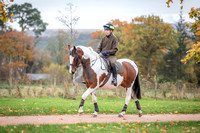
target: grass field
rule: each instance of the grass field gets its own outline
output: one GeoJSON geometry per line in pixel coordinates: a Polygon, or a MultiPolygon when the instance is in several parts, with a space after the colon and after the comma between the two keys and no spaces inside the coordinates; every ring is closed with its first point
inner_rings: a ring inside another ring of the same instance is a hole
{"type": "Polygon", "coordinates": [[[0,132],[5,133],[9,132],[30,133],[35,133],[40,132],[44,133],[63,132],[68,132],[72,133],[73,132],[86,133],[95,132],[100,133],[104,132],[117,133],[133,132],[140,133],[179,133],[186,132],[195,133],[199,133],[200,131],[200,122],[191,121],[189,122],[183,122],[175,121],[177,122],[153,123],[142,123],[138,122],[134,123],[95,123],[82,123],[78,124],[60,125],[23,125],[13,126],[13,125],[2,127],[4,126],[0,126],[0,132]]]}
{"type": "MultiPolygon", "coordinates": [[[[76,99],[78,100],[73,100],[58,98],[47,98],[43,97],[45,98],[29,98],[25,99],[19,98],[0,98],[0,115],[12,116],[31,115],[41,115],[62,114],[77,114],[81,98],[76,99]]],[[[187,114],[200,113],[200,101],[199,99],[193,100],[181,100],[177,101],[163,100],[158,100],[143,98],[140,102],[142,108],[143,114],[180,114],[187,114]]],[[[98,113],[103,114],[109,114],[113,113],[116,114],[120,113],[124,105],[124,99],[120,98],[111,98],[107,97],[107,98],[100,97],[99,99],[98,97],[98,103],[100,112],[98,113]]],[[[84,109],[84,113],[89,114],[93,113],[94,109],[94,106],[90,96],[88,97],[85,102],[84,109]]],[[[127,114],[137,114],[137,110],[134,101],[135,100],[131,100],[128,107],[127,112],[127,114]]]]}

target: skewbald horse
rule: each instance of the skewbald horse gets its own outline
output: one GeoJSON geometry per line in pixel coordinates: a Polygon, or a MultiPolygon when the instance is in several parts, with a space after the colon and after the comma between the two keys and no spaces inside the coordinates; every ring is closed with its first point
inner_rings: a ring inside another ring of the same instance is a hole
{"type": "Polygon", "coordinates": [[[105,79],[108,72],[106,69],[102,69],[102,67],[106,68],[105,67],[103,63],[102,64],[103,60],[98,53],[97,53],[90,47],[78,46],[74,47],[70,49],[70,66],[69,73],[74,74],[76,70],[79,66],[82,66],[83,70],[83,74],[84,80],[86,84],[87,89],[82,96],[82,99],[79,108],[79,114],[83,114],[83,110],[84,102],[89,94],[91,94],[94,104],[95,110],[92,117],[96,117],[99,111],[98,105],[97,103],[97,99],[94,91],[98,88],[109,89],[113,89],[119,86],[126,88],[126,93],[125,104],[120,114],[119,113],[119,117],[123,117],[125,113],[131,98],[132,97],[135,101],[136,106],[138,110],[139,117],[141,117],[142,113],[140,105],[138,99],[141,99],[140,87],[139,82],[138,72],[138,68],[134,61],[127,59],[118,59],[117,61],[122,65],[124,70],[122,74],[118,74],[117,77],[117,86],[112,85],[112,74],[106,84],[102,86],[103,82],[105,79]]]}

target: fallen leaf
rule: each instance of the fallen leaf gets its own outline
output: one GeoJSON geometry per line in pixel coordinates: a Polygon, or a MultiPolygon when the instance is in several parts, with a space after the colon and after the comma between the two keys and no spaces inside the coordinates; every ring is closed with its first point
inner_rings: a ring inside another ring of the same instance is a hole
{"type": "Polygon", "coordinates": [[[51,111],[54,112],[56,110],[53,108],[51,108],[51,111]]]}
{"type": "Polygon", "coordinates": [[[196,131],[196,127],[192,127],[192,131],[196,131]]]}
{"type": "Polygon", "coordinates": [[[102,124],[101,127],[105,127],[106,125],[107,124],[102,124]]]}
{"type": "Polygon", "coordinates": [[[129,123],[126,123],[125,126],[129,126],[129,123]]]}
{"type": "Polygon", "coordinates": [[[68,129],[69,127],[70,126],[65,126],[62,128],[64,128],[68,129]]]}
{"type": "Polygon", "coordinates": [[[58,118],[61,120],[63,120],[63,118],[58,118]]]}
{"type": "Polygon", "coordinates": [[[130,132],[131,132],[131,129],[127,128],[127,131],[130,132]]]}
{"type": "Polygon", "coordinates": [[[88,127],[82,126],[83,129],[86,129],[88,127]]]}

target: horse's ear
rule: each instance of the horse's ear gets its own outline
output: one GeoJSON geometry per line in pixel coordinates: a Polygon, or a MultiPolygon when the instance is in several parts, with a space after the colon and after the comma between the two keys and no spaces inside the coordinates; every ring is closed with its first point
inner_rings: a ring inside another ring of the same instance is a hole
{"type": "Polygon", "coordinates": [[[76,54],[77,53],[76,48],[74,45],[73,49],[72,54],[76,54]]]}
{"type": "Polygon", "coordinates": [[[74,45],[73,49],[76,51],[76,47],[74,45]]]}
{"type": "Polygon", "coordinates": [[[68,45],[68,51],[70,51],[71,47],[72,46],[68,45]]]}

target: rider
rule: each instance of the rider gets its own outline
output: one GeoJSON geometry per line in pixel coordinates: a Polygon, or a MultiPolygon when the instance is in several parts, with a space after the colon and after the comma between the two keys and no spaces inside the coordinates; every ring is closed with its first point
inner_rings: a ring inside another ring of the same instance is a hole
{"type": "Polygon", "coordinates": [[[109,23],[103,26],[105,31],[106,36],[102,39],[97,51],[97,53],[101,54],[109,60],[111,64],[113,72],[113,79],[112,83],[116,86],[117,86],[117,73],[116,66],[115,64],[117,59],[116,57],[116,53],[118,50],[118,40],[114,34],[113,35],[114,27],[112,24],[109,23]]]}

